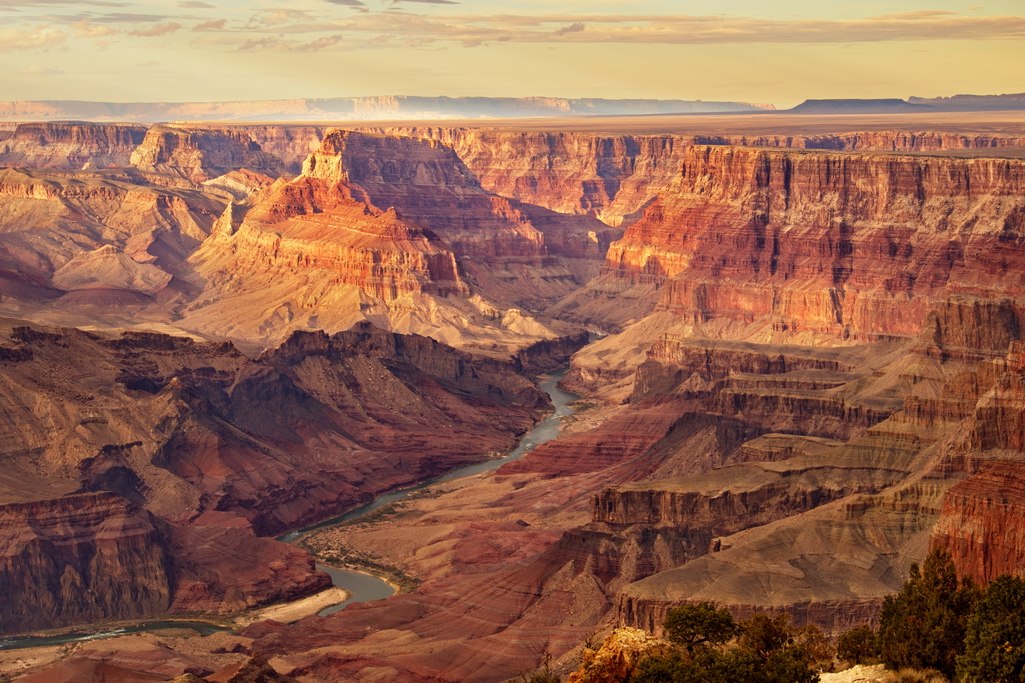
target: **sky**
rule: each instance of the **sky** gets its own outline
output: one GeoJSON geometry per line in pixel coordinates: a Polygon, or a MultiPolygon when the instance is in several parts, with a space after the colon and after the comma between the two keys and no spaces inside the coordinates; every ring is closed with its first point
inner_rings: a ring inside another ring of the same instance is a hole
{"type": "Polygon", "coordinates": [[[867,0],[721,0],[712,3],[693,0],[305,0],[155,0],[147,2],[124,0],[0,0],[0,100],[74,99],[108,101],[211,101],[378,95],[535,96],[688,99],[742,101],[791,106],[807,98],[928,96],[1025,92],[1025,0],[914,0],[902,2],[867,0]]]}

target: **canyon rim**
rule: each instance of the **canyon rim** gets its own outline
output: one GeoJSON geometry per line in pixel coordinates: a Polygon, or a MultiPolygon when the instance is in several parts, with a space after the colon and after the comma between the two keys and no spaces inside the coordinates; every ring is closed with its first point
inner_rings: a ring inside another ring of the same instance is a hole
{"type": "Polygon", "coordinates": [[[725,14],[701,2],[685,11],[665,0],[542,9],[504,0],[487,9],[446,0],[303,0],[288,7],[246,8],[230,2],[0,3],[0,80],[9,94],[0,113],[0,681],[509,681],[538,672],[563,680],[602,642],[660,643],[672,608],[709,601],[741,620],[767,612],[835,638],[856,626],[878,624],[883,603],[933,550],[948,553],[957,574],[983,586],[1006,574],[1025,576],[1025,101],[1012,67],[1025,59],[1025,19],[1011,2],[937,9],[919,2],[880,16],[867,1],[825,10],[794,1],[771,10],[746,2],[725,14]],[[125,85],[128,66],[147,69],[146,83],[125,85]]]}

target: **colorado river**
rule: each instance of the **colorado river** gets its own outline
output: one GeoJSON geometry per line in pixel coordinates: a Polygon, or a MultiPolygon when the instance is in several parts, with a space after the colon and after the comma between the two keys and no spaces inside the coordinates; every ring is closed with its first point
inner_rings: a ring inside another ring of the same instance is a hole
{"type": "MultiPolygon", "coordinates": [[[[561,390],[557,385],[567,371],[561,371],[541,376],[540,388],[548,394],[555,411],[525,433],[516,448],[503,457],[459,468],[424,483],[382,495],[367,504],[342,515],[279,537],[282,541],[293,543],[309,532],[334,526],[351,523],[381,508],[403,499],[434,484],[465,478],[497,469],[506,463],[518,459],[537,446],[556,438],[562,430],[564,418],[574,413],[572,404],[579,396],[561,390]]],[[[378,600],[389,597],[395,593],[395,587],[383,579],[368,573],[326,566],[318,564],[317,568],[329,574],[334,585],[347,591],[349,596],[345,602],[323,609],[319,614],[323,616],[339,611],[350,604],[378,600]]]]}
{"type": "MultiPolygon", "coordinates": [[[[294,543],[307,533],[320,529],[349,523],[392,503],[403,500],[412,494],[434,484],[472,476],[499,468],[506,463],[519,458],[537,446],[553,439],[561,432],[564,418],[574,412],[571,405],[578,397],[558,388],[557,383],[565,375],[566,369],[555,373],[541,376],[540,388],[548,394],[555,409],[550,416],[542,420],[524,434],[516,448],[503,457],[455,469],[428,482],[382,495],[365,505],[350,511],[345,514],[281,536],[278,540],[294,543]]],[[[113,637],[130,633],[176,628],[193,630],[202,635],[230,628],[201,620],[174,619],[141,622],[107,630],[66,632],[54,635],[22,636],[0,639],[0,650],[36,647],[113,637]]],[[[372,574],[317,564],[317,568],[329,574],[334,585],[347,591],[349,597],[343,602],[324,609],[319,614],[324,615],[334,613],[353,603],[374,601],[392,596],[396,590],[392,584],[372,574]]]]}

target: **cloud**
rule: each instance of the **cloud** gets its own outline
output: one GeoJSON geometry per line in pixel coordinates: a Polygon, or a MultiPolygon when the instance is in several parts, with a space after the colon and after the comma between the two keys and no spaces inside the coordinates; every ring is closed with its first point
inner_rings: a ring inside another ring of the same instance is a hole
{"type": "Polygon", "coordinates": [[[65,74],[66,72],[62,69],[47,67],[43,67],[36,65],[26,67],[22,72],[23,74],[33,76],[53,76],[65,74]]]}
{"type": "Polygon", "coordinates": [[[676,15],[611,15],[593,14],[481,15],[468,14],[440,17],[411,13],[365,13],[345,20],[291,25],[281,29],[290,33],[319,32],[329,28],[345,33],[363,34],[377,41],[401,42],[405,44],[456,43],[470,46],[495,42],[545,43],[690,44],[766,43],[785,44],[883,42],[887,41],[922,40],[1025,38],[1025,16],[971,16],[939,11],[928,11],[850,20],[768,20],[745,17],[676,15]]]}
{"type": "Polygon", "coordinates": [[[554,35],[563,35],[571,33],[575,33],[584,31],[586,27],[584,23],[580,22],[575,22],[575,23],[565,26],[554,31],[554,35]]]}
{"type": "Polygon", "coordinates": [[[54,22],[75,22],[84,21],[108,24],[153,23],[169,20],[170,16],[164,15],[135,13],[129,12],[113,12],[93,13],[81,12],[74,15],[51,16],[47,18],[54,22]]]}
{"type": "Polygon", "coordinates": [[[332,35],[319,38],[306,42],[270,36],[259,38],[250,38],[237,48],[241,51],[273,51],[297,53],[308,53],[317,52],[338,45],[343,39],[341,35],[332,35]]]}
{"type": "Polygon", "coordinates": [[[81,20],[72,24],[71,28],[74,35],[79,38],[103,38],[111,36],[115,34],[116,30],[107,25],[102,25],[93,23],[87,20],[81,20]]]}
{"type": "Polygon", "coordinates": [[[24,8],[39,7],[73,6],[77,8],[83,6],[106,7],[123,7],[128,6],[128,2],[122,2],[106,0],[0,0],[0,11],[19,11],[24,8]]]}
{"type": "Polygon", "coordinates": [[[177,3],[180,7],[188,9],[214,9],[215,5],[197,0],[181,0],[177,3]]]}
{"type": "Polygon", "coordinates": [[[355,8],[364,8],[366,7],[365,3],[360,0],[326,0],[331,4],[348,7],[355,8]]]}
{"type": "MultiPolygon", "coordinates": [[[[255,30],[267,28],[275,28],[301,21],[316,22],[316,17],[309,10],[287,9],[279,9],[277,10],[264,10],[252,15],[244,26],[244,30],[255,30]]],[[[323,27],[319,30],[324,31],[323,27]]]]}
{"type": "Polygon", "coordinates": [[[0,51],[12,51],[36,49],[45,49],[59,45],[65,42],[68,36],[66,32],[51,26],[36,26],[34,27],[0,28],[0,51]]]}
{"type": "Polygon", "coordinates": [[[192,30],[195,31],[217,31],[226,29],[227,20],[223,19],[218,20],[211,20],[202,22],[194,26],[192,30]]]}
{"type": "Polygon", "coordinates": [[[140,37],[156,37],[173,33],[181,29],[182,25],[176,22],[162,22],[146,28],[136,29],[128,31],[128,35],[140,37]]]}

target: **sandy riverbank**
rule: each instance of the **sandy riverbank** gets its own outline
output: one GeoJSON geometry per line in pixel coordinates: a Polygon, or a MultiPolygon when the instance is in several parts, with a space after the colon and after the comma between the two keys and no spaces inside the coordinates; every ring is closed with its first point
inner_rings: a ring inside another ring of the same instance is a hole
{"type": "Polygon", "coordinates": [[[240,616],[234,622],[240,626],[245,626],[268,619],[284,623],[292,623],[304,617],[315,614],[323,609],[342,602],[348,598],[348,592],[338,587],[333,587],[318,593],[286,603],[269,606],[260,610],[240,616]]]}

